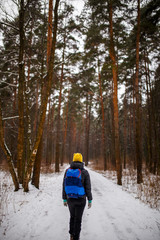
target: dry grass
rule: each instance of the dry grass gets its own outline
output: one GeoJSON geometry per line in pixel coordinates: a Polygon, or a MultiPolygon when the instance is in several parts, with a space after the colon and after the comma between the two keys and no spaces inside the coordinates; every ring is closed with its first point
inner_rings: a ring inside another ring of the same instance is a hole
{"type": "Polygon", "coordinates": [[[53,165],[45,166],[45,165],[41,167],[41,173],[44,174],[50,174],[54,173],[54,166],[53,165]]]}
{"type": "MultiPolygon", "coordinates": [[[[100,158],[96,160],[95,159],[91,159],[89,163],[89,164],[92,168],[93,170],[98,171],[103,171],[104,167],[103,158],[100,158]]],[[[108,163],[107,164],[107,169],[111,171],[115,170],[115,169],[110,162],[108,163]]]]}
{"type": "Polygon", "coordinates": [[[7,161],[3,160],[0,164],[0,171],[3,171],[8,172],[9,170],[8,166],[7,161]]]}
{"type": "Polygon", "coordinates": [[[143,202],[147,204],[152,208],[155,208],[160,210],[160,176],[151,174],[146,170],[147,171],[143,171],[143,183],[141,184],[137,184],[136,170],[131,169],[131,170],[125,169],[127,170],[123,170],[123,189],[131,193],[132,193],[143,202]]]}
{"type": "MultiPolygon", "coordinates": [[[[124,169],[122,175],[123,173],[122,182],[122,190],[126,191],[130,193],[136,198],[148,205],[152,208],[154,208],[160,211],[160,176],[158,175],[154,175],[150,173],[146,170],[143,171],[143,183],[141,184],[137,184],[137,171],[133,169],[124,169]]],[[[98,166],[94,164],[91,165],[91,166],[93,170],[94,170],[102,174],[106,177],[111,180],[112,180],[116,185],[117,181],[116,171],[112,170],[108,171],[104,171],[98,166]]]]}

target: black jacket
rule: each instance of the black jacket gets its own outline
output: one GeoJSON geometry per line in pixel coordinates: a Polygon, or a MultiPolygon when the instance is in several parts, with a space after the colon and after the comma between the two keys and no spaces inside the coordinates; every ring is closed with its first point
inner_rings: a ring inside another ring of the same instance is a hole
{"type": "MultiPolygon", "coordinates": [[[[91,186],[90,177],[88,172],[85,168],[84,170],[84,163],[80,162],[72,162],[70,165],[71,168],[74,169],[80,169],[81,171],[82,183],[84,187],[87,199],[90,200],[92,200],[91,186]]],[[[64,200],[67,199],[67,196],[65,192],[65,188],[64,181],[66,173],[67,170],[66,170],[64,175],[63,184],[63,188],[62,197],[64,200]]]]}

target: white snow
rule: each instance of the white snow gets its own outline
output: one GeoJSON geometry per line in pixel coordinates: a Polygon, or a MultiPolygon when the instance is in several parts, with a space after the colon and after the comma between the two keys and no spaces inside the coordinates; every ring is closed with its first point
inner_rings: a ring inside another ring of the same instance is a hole
{"type": "MultiPolygon", "coordinates": [[[[82,225],[81,240],[156,240],[160,239],[160,212],[147,206],[136,199],[130,194],[122,190],[122,187],[118,186],[100,174],[90,170],[88,170],[90,174],[92,185],[93,201],[91,209],[85,208],[82,225]]],[[[63,172],[59,174],[42,174],[41,181],[40,190],[35,189],[34,187],[30,185],[30,193],[24,193],[22,189],[18,192],[8,191],[5,200],[5,209],[3,209],[4,216],[0,227],[0,240],[31,240],[29,239],[37,240],[69,240],[68,228],[69,224],[69,209],[63,206],[62,195],[62,188],[63,172]]],[[[3,187],[1,182],[1,194],[3,191],[3,187]]],[[[2,180],[1,175],[0,176],[0,180],[2,180]]],[[[5,179],[5,181],[12,181],[5,179]]]]}

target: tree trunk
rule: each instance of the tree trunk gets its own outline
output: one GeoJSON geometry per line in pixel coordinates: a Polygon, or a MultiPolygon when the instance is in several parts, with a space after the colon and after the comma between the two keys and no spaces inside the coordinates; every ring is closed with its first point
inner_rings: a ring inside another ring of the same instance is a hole
{"type": "Polygon", "coordinates": [[[140,0],[138,0],[138,6],[137,10],[138,14],[137,19],[137,27],[136,44],[136,69],[135,86],[136,104],[136,151],[137,169],[137,183],[139,184],[143,182],[142,175],[142,157],[141,140],[141,121],[140,106],[140,102],[139,85],[139,50],[140,32],[140,0]]]}
{"type": "Polygon", "coordinates": [[[57,33],[58,15],[58,9],[59,1],[61,0],[56,0],[56,2],[54,12],[54,20],[53,35],[53,39],[52,43],[51,54],[47,76],[47,81],[46,92],[43,103],[42,102],[41,111],[40,122],[38,128],[36,140],[32,151],[29,163],[27,167],[23,187],[24,187],[24,191],[27,192],[29,191],[28,185],[30,178],[32,170],[35,160],[37,152],[38,147],[42,136],[43,131],[43,127],[45,120],[46,112],[47,108],[48,98],[50,94],[51,85],[52,85],[53,76],[53,72],[54,60],[55,53],[56,37],[57,33]]]}
{"type": "Polygon", "coordinates": [[[104,171],[108,170],[107,169],[107,165],[106,152],[106,144],[105,129],[105,120],[104,105],[103,100],[102,89],[101,76],[99,68],[99,62],[98,64],[98,73],[99,83],[100,99],[101,103],[102,119],[102,147],[103,155],[104,171]]]}
{"type": "Polygon", "coordinates": [[[70,91],[68,94],[68,99],[66,109],[66,118],[64,128],[63,142],[62,147],[61,163],[61,167],[62,166],[64,161],[65,151],[66,138],[67,134],[68,120],[68,113],[69,99],[70,91]]]}
{"type": "Polygon", "coordinates": [[[109,1],[109,25],[110,43],[110,56],[112,63],[112,69],[114,88],[113,97],[114,115],[115,134],[115,153],[116,161],[117,179],[117,183],[118,185],[122,185],[122,167],[120,155],[120,150],[119,131],[119,122],[118,109],[118,105],[117,86],[117,80],[118,76],[117,69],[116,59],[114,45],[113,34],[113,30],[112,11],[112,1],[113,0],[109,1]]]}
{"type": "Polygon", "coordinates": [[[135,107],[136,109],[135,98],[135,81],[133,84],[133,110],[132,108],[133,112],[133,141],[132,152],[132,156],[134,165],[134,169],[138,168],[137,167],[136,154],[136,111],[135,107]]]}
{"type": "Polygon", "coordinates": [[[48,22],[48,29],[47,44],[47,66],[48,68],[51,51],[52,41],[52,23],[53,13],[52,15],[53,7],[53,0],[49,0],[49,7],[48,22]]]}
{"type": "Polygon", "coordinates": [[[46,164],[49,168],[50,166],[50,157],[49,159],[50,153],[50,131],[51,133],[50,128],[50,121],[51,111],[50,113],[51,109],[51,100],[49,97],[48,106],[49,104],[48,109],[48,113],[46,123],[46,132],[45,130],[46,134],[45,140],[46,142],[46,152],[45,156],[46,160],[46,164]]]}
{"type": "Polygon", "coordinates": [[[86,116],[85,131],[85,164],[87,167],[89,160],[89,138],[90,122],[90,114],[91,108],[91,104],[90,102],[90,106],[88,102],[89,102],[88,96],[88,92],[86,92],[86,116]]]}
{"type": "Polygon", "coordinates": [[[35,113],[34,117],[33,130],[33,134],[36,135],[37,126],[38,112],[39,104],[38,104],[39,90],[39,84],[37,81],[37,84],[35,92],[35,103],[36,101],[35,106],[35,113]]]}
{"type": "Polygon", "coordinates": [[[147,63],[146,54],[144,53],[145,68],[146,78],[147,95],[147,103],[148,117],[148,121],[147,138],[147,146],[148,150],[147,153],[148,151],[147,157],[148,155],[148,160],[147,164],[149,168],[149,170],[152,174],[153,172],[153,162],[152,145],[152,125],[151,108],[151,103],[149,87],[148,75],[147,68],[147,63]]]}
{"type": "Polygon", "coordinates": [[[38,147],[38,148],[35,160],[33,174],[32,179],[32,183],[35,187],[39,189],[40,177],[41,159],[42,161],[42,151],[43,147],[42,149],[43,141],[43,133],[38,147]]]}
{"type": "Polygon", "coordinates": [[[111,160],[113,168],[116,169],[116,163],[115,148],[115,129],[114,116],[114,112],[113,97],[113,81],[112,84],[112,94],[111,109],[111,124],[112,128],[111,135],[111,141],[112,139],[111,144],[111,160]]]}
{"type": "Polygon", "coordinates": [[[64,62],[65,46],[65,36],[64,38],[64,45],[62,57],[62,65],[61,72],[60,87],[59,98],[58,111],[57,126],[56,144],[56,151],[55,166],[55,172],[59,172],[59,166],[60,150],[60,126],[61,128],[60,123],[60,116],[61,106],[62,90],[63,78],[64,62]]]}
{"type": "Polygon", "coordinates": [[[24,69],[24,28],[24,0],[21,0],[20,4],[19,17],[19,30],[20,38],[19,57],[19,77],[18,96],[18,107],[19,119],[18,136],[17,155],[17,162],[19,183],[23,184],[23,161],[24,143],[24,99],[23,95],[24,87],[25,76],[24,69]]]}
{"type": "Polygon", "coordinates": [[[124,169],[126,169],[126,158],[127,150],[126,152],[127,148],[127,125],[126,127],[127,123],[127,101],[126,94],[125,92],[124,103],[124,124],[123,128],[124,126],[123,133],[124,133],[123,136],[124,142],[123,140],[124,147],[123,145],[124,151],[124,169]]]}
{"type": "MultiPolygon", "coordinates": [[[[152,128],[153,126],[153,134],[154,132],[153,136],[154,134],[153,141],[154,142],[153,144],[154,148],[152,152],[153,154],[153,173],[156,174],[158,166],[158,162],[160,158],[159,157],[160,153],[159,146],[159,139],[157,131],[157,129],[160,127],[155,123],[160,121],[156,119],[156,114],[158,110],[157,110],[159,107],[160,106],[156,107],[153,103],[153,93],[151,85],[150,73],[149,66],[149,62],[147,65],[147,70],[148,80],[150,96],[150,101],[151,107],[150,105],[151,110],[150,108],[151,113],[151,117],[153,125],[152,127],[152,123],[151,126],[152,128]]],[[[147,54],[147,59],[148,57],[148,52],[147,54]]],[[[157,92],[157,89],[156,90],[157,92]]]]}
{"type": "MultiPolygon", "coordinates": [[[[72,148],[74,151],[75,153],[76,149],[76,138],[77,128],[76,124],[75,119],[76,118],[72,117],[72,148]]],[[[73,152],[72,150],[71,152],[73,152]]]]}
{"type": "MultiPolygon", "coordinates": [[[[43,147],[43,131],[42,134],[38,148],[37,153],[37,155],[35,159],[34,166],[33,174],[32,179],[32,184],[35,185],[36,188],[39,188],[40,176],[40,172],[42,159],[43,147]]],[[[43,36],[41,42],[41,53],[42,57],[41,68],[41,76],[40,80],[41,86],[41,106],[43,103],[44,85],[44,80],[45,82],[44,75],[44,51],[45,47],[44,40],[44,36],[43,36]]],[[[38,118],[37,120],[38,114],[38,109],[39,103],[38,105],[39,89],[39,84],[37,81],[36,103],[36,110],[35,114],[34,129],[34,134],[36,135],[37,126],[38,118]]],[[[43,34],[45,33],[45,22],[44,20],[43,29],[43,34]]],[[[44,18],[45,16],[45,9],[44,11],[44,18]]]]}
{"type": "Polygon", "coordinates": [[[23,163],[23,180],[24,178],[25,170],[26,166],[26,162],[28,162],[31,152],[32,146],[31,135],[32,131],[31,126],[31,120],[30,113],[29,102],[30,84],[30,79],[31,61],[31,55],[32,37],[32,26],[31,29],[29,40],[29,50],[27,62],[28,71],[27,74],[27,78],[24,84],[24,92],[25,108],[24,112],[25,116],[24,122],[25,126],[25,137],[26,135],[25,144],[25,155],[23,163]]]}
{"type": "Polygon", "coordinates": [[[52,118],[51,123],[51,150],[50,163],[52,164],[54,157],[54,141],[55,137],[53,133],[54,123],[54,119],[55,107],[53,104],[51,112],[51,120],[52,118]]]}
{"type": "Polygon", "coordinates": [[[12,155],[5,142],[4,136],[4,132],[2,118],[2,113],[1,98],[0,100],[0,145],[5,155],[6,155],[9,168],[9,171],[11,175],[15,188],[15,191],[18,191],[19,187],[19,182],[15,171],[14,168],[12,157],[12,155]]]}

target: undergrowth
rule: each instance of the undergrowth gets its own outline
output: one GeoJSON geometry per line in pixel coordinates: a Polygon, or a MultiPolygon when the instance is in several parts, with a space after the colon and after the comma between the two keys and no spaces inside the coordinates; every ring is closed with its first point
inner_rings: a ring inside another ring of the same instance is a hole
{"type": "MultiPolygon", "coordinates": [[[[143,183],[139,184],[137,184],[137,171],[134,169],[124,169],[122,173],[122,190],[129,192],[131,194],[137,199],[148,205],[152,208],[154,208],[160,211],[160,176],[158,175],[154,175],[148,172],[147,170],[143,171],[143,183]]],[[[117,183],[117,180],[116,171],[108,171],[98,170],[93,164],[92,169],[100,173],[107,178],[111,180],[115,183],[117,183]]]]}

